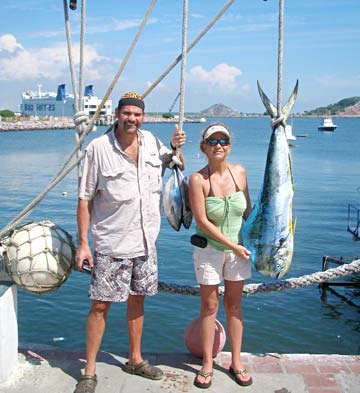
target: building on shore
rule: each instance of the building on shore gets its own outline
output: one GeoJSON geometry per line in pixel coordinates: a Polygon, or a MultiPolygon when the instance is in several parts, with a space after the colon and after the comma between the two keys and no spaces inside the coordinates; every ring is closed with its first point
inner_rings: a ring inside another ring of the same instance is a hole
{"type": "MultiPolygon", "coordinates": [[[[41,85],[38,85],[38,92],[27,91],[22,93],[22,102],[20,107],[21,115],[26,116],[34,116],[39,118],[60,117],[72,117],[75,112],[75,102],[74,95],[66,93],[65,84],[58,85],[57,93],[53,92],[41,92],[41,85]]],[[[82,109],[90,118],[94,115],[102,100],[93,95],[93,85],[89,85],[85,87],[84,94],[82,98],[82,109]]],[[[107,100],[100,113],[97,121],[106,124],[111,124],[113,119],[112,106],[112,100],[107,100]]]]}

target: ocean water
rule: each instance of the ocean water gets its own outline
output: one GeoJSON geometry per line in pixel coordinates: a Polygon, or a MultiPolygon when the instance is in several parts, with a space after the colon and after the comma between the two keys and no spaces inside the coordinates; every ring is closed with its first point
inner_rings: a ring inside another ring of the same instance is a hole
{"type": "MultiPolygon", "coordinates": [[[[317,131],[320,120],[315,118],[294,118],[293,133],[298,137],[291,148],[292,164],[295,187],[293,214],[297,219],[294,256],[290,270],[285,278],[296,277],[321,271],[323,255],[355,257],[360,255],[360,242],[354,242],[347,229],[347,205],[352,203],[360,207],[360,119],[346,118],[333,118],[339,128],[333,133],[317,131]]],[[[347,287],[335,287],[323,297],[317,285],[302,288],[244,296],[243,301],[244,330],[243,351],[254,352],[349,354],[360,354],[360,290],[347,287]]],[[[0,228],[4,226],[44,189],[73,148],[74,135],[72,130],[42,131],[0,133],[0,228]]],[[[40,295],[18,290],[19,341],[55,345],[61,348],[85,348],[85,325],[89,306],[88,291],[89,275],[73,271],[69,278],[57,291],[40,295]]],[[[199,314],[200,297],[162,293],[146,299],[143,350],[147,352],[186,352],[183,336],[187,324],[199,314]]],[[[247,168],[249,186],[252,202],[256,200],[262,182],[270,133],[269,119],[261,118],[220,119],[230,126],[233,133],[233,141],[230,161],[242,163],[247,168]]],[[[159,279],[165,282],[185,285],[196,285],[193,268],[190,238],[195,228],[174,231],[163,216],[161,231],[158,241],[159,279]]],[[[75,170],[53,189],[37,207],[27,220],[51,220],[65,229],[76,239],[77,180],[75,170]]],[[[118,353],[127,351],[126,304],[114,304],[110,311],[102,349],[118,353]]],[[[199,139],[203,124],[185,123],[189,143],[183,148],[187,161],[186,175],[199,169],[207,163],[199,150],[199,139]]],[[[173,124],[144,124],[144,128],[152,131],[167,143],[173,130],[173,124]]],[[[250,282],[269,282],[273,280],[254,271],[250,282]]],[[[105,128],[99,127],[97,132],[91,134],[85,143],[102,133],[105,128]]],[[[225,325],[225,315],[221,304],[218,319],[225,325]]],[[[227,343],[224,350],[230,350],[227,343]]]]}

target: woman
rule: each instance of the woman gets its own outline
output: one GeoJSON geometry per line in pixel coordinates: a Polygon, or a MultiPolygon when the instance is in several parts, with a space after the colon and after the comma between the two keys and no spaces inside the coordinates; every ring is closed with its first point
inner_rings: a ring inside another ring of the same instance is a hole
{"type": "Polygon", "coordinates": [[[192,238],[192,242],[195,246],[193,257],[196,277],[201,289],[201,311],[200,316],[203,357],[202,368],[195,377],[194,385],[200,388],[207,388],[211,386],[213,371],[213,359],[212,354],[215,331],[215,321],[218,308],[218,286],[223,280],[225,287],[224,304],[227,321],[227,326],[232,358],[229,373],[239,385],[246,386],[252,384],[252,378],[241,362],[240,358],[243,328],[241,302],[244,280],[251,276],[251,266],[249,260],[250,251],[241,245],[239,234],[242,222],[242,218],[246,219],[251,211],[251,204],[248,189],[245,169],[240,164],[230,164],[227,160],[231,147],[231,135],[229,129],[221,123],[212,123],[204,130],[200,146],[201,151],[207,156],[208,164],[199,171],[191,175],[189,181],[189,194],[192,211],[196,222],[196,235],[192,238]]]}

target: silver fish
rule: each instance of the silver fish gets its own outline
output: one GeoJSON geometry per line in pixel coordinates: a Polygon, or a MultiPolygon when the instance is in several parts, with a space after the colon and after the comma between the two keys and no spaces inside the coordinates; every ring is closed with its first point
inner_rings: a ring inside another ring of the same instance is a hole
{"type": "Polygon", "coordinates": [[[189,192],[188,179],[187,177],[184,177],[181,171],[178,171],[181,186],[182,204],[182,214],[181,221],[183,225],[186,229],[189,229],[191,225],[192,221],[192,217],[193,217],[190,205],[189,197],[188,192],[189,192]]]}
{"type": "Polygon", "coordinates": [[[163,207],[165,215],[170,225],[177,231],[181,230],[180,229],[182,217],[182,201],[181,184],[179,180],[179,173],[180,171],[176,165],[171,169],[171,173],[165,184],[163,198],[163,207]]]}
{"type": "Polygon", "coordinates": [[[276,107],[270,101],[258,84],[260,96],[268,112],[273,119],[280,119],[278,124],[274,126],[269,145],[263,184],[256,202],[248,218],[243,224],[240,233],[243,245],[251,251],[250,259],[260,273],[279,279],[287,273],[291,264],[293,253],[295,222],[292,216],[292,204],[294,189],[289,147],[285,133],[285,120],[289,115],[297,95],[298,81],[288,102],[281,111],[282,113],[278,116],[276,107]]]}

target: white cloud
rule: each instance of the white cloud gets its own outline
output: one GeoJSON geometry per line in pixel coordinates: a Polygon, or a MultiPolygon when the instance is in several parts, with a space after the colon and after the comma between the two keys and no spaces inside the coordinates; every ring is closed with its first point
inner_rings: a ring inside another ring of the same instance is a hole
{"type": "Polygon", "coordinates": [[[19,49],[23,49],[23,47],[17,41],[15,37],[11,34],[5,34],[1,36],[0,37],[0,52],[3,51],[9,52],[12,53],[19,49]]]}
{"type": "MultiPolygon", "coordinates": [[[[88,33],[105,33],[117,31],[121,31],[131,29],[140,26],[142,19],[135,19],[121,20],[113,19],[108,23],[99,23],[88,27],[87,30],[88,33]]],[[[147,25],[158,23],[158,18],[148,18],[147,25]]]]}
{"type": "MultiPolygon", "coordinates": [[[[23,48],[19,43],[16,48],[22,48],[11,55],[4,57],[0,57],[0,80],[24,80],[36,78],[37,79],[46,78],[52,80],[57,80],[69,76],[69,65],[66,44],[62,43],[45,48],[28,50],[23,48]]],[[[101,78],[102,74],[99,63],[109,59],[100,56],[94,48],[90,46],[85,46],[84,53],[84,75],[91,71],[91,79],[93,80],[101,78]]],[[[78,66],[79,60],[79,49],[75,48],[73,52],[74,63],[78,66]]]]}
{"type": "MultiPolygon", "coordinates": [[[[167,85],[162,82],[160,82],[156,87],[157,90],[165,91],[170,92],[172,91],[167,85]]],[[[147,87],[151,87],[153,83],[152,81],[146,81],[146,85],[147,87]]]]}
{"type": "Polygon", "coordinates": [[[245,84],[241,87],[241,90],[242,92],[247,94],[251,92],[252,90],[251,85],[247,83],[245,84]]]}
{"type": "Polygon", "coordinates": [[[195,19],[202,19],[206,16],[204,14],[196,13],[191,13],[190,16],[195,19]]]}
{"type": "Polygon", "coordinates": [[[232,91],[236,89],[236,77],[242,74],[241,70],[236,67],[229,65],[225,63],[222,63],[217,65],[212,69],[210,71],[206,71],[202,66],[197,66],[193,67],[190,71],[189,79],[194,83],[207,83],[210,87],[217,88],[223,91],[232,91]]]}

